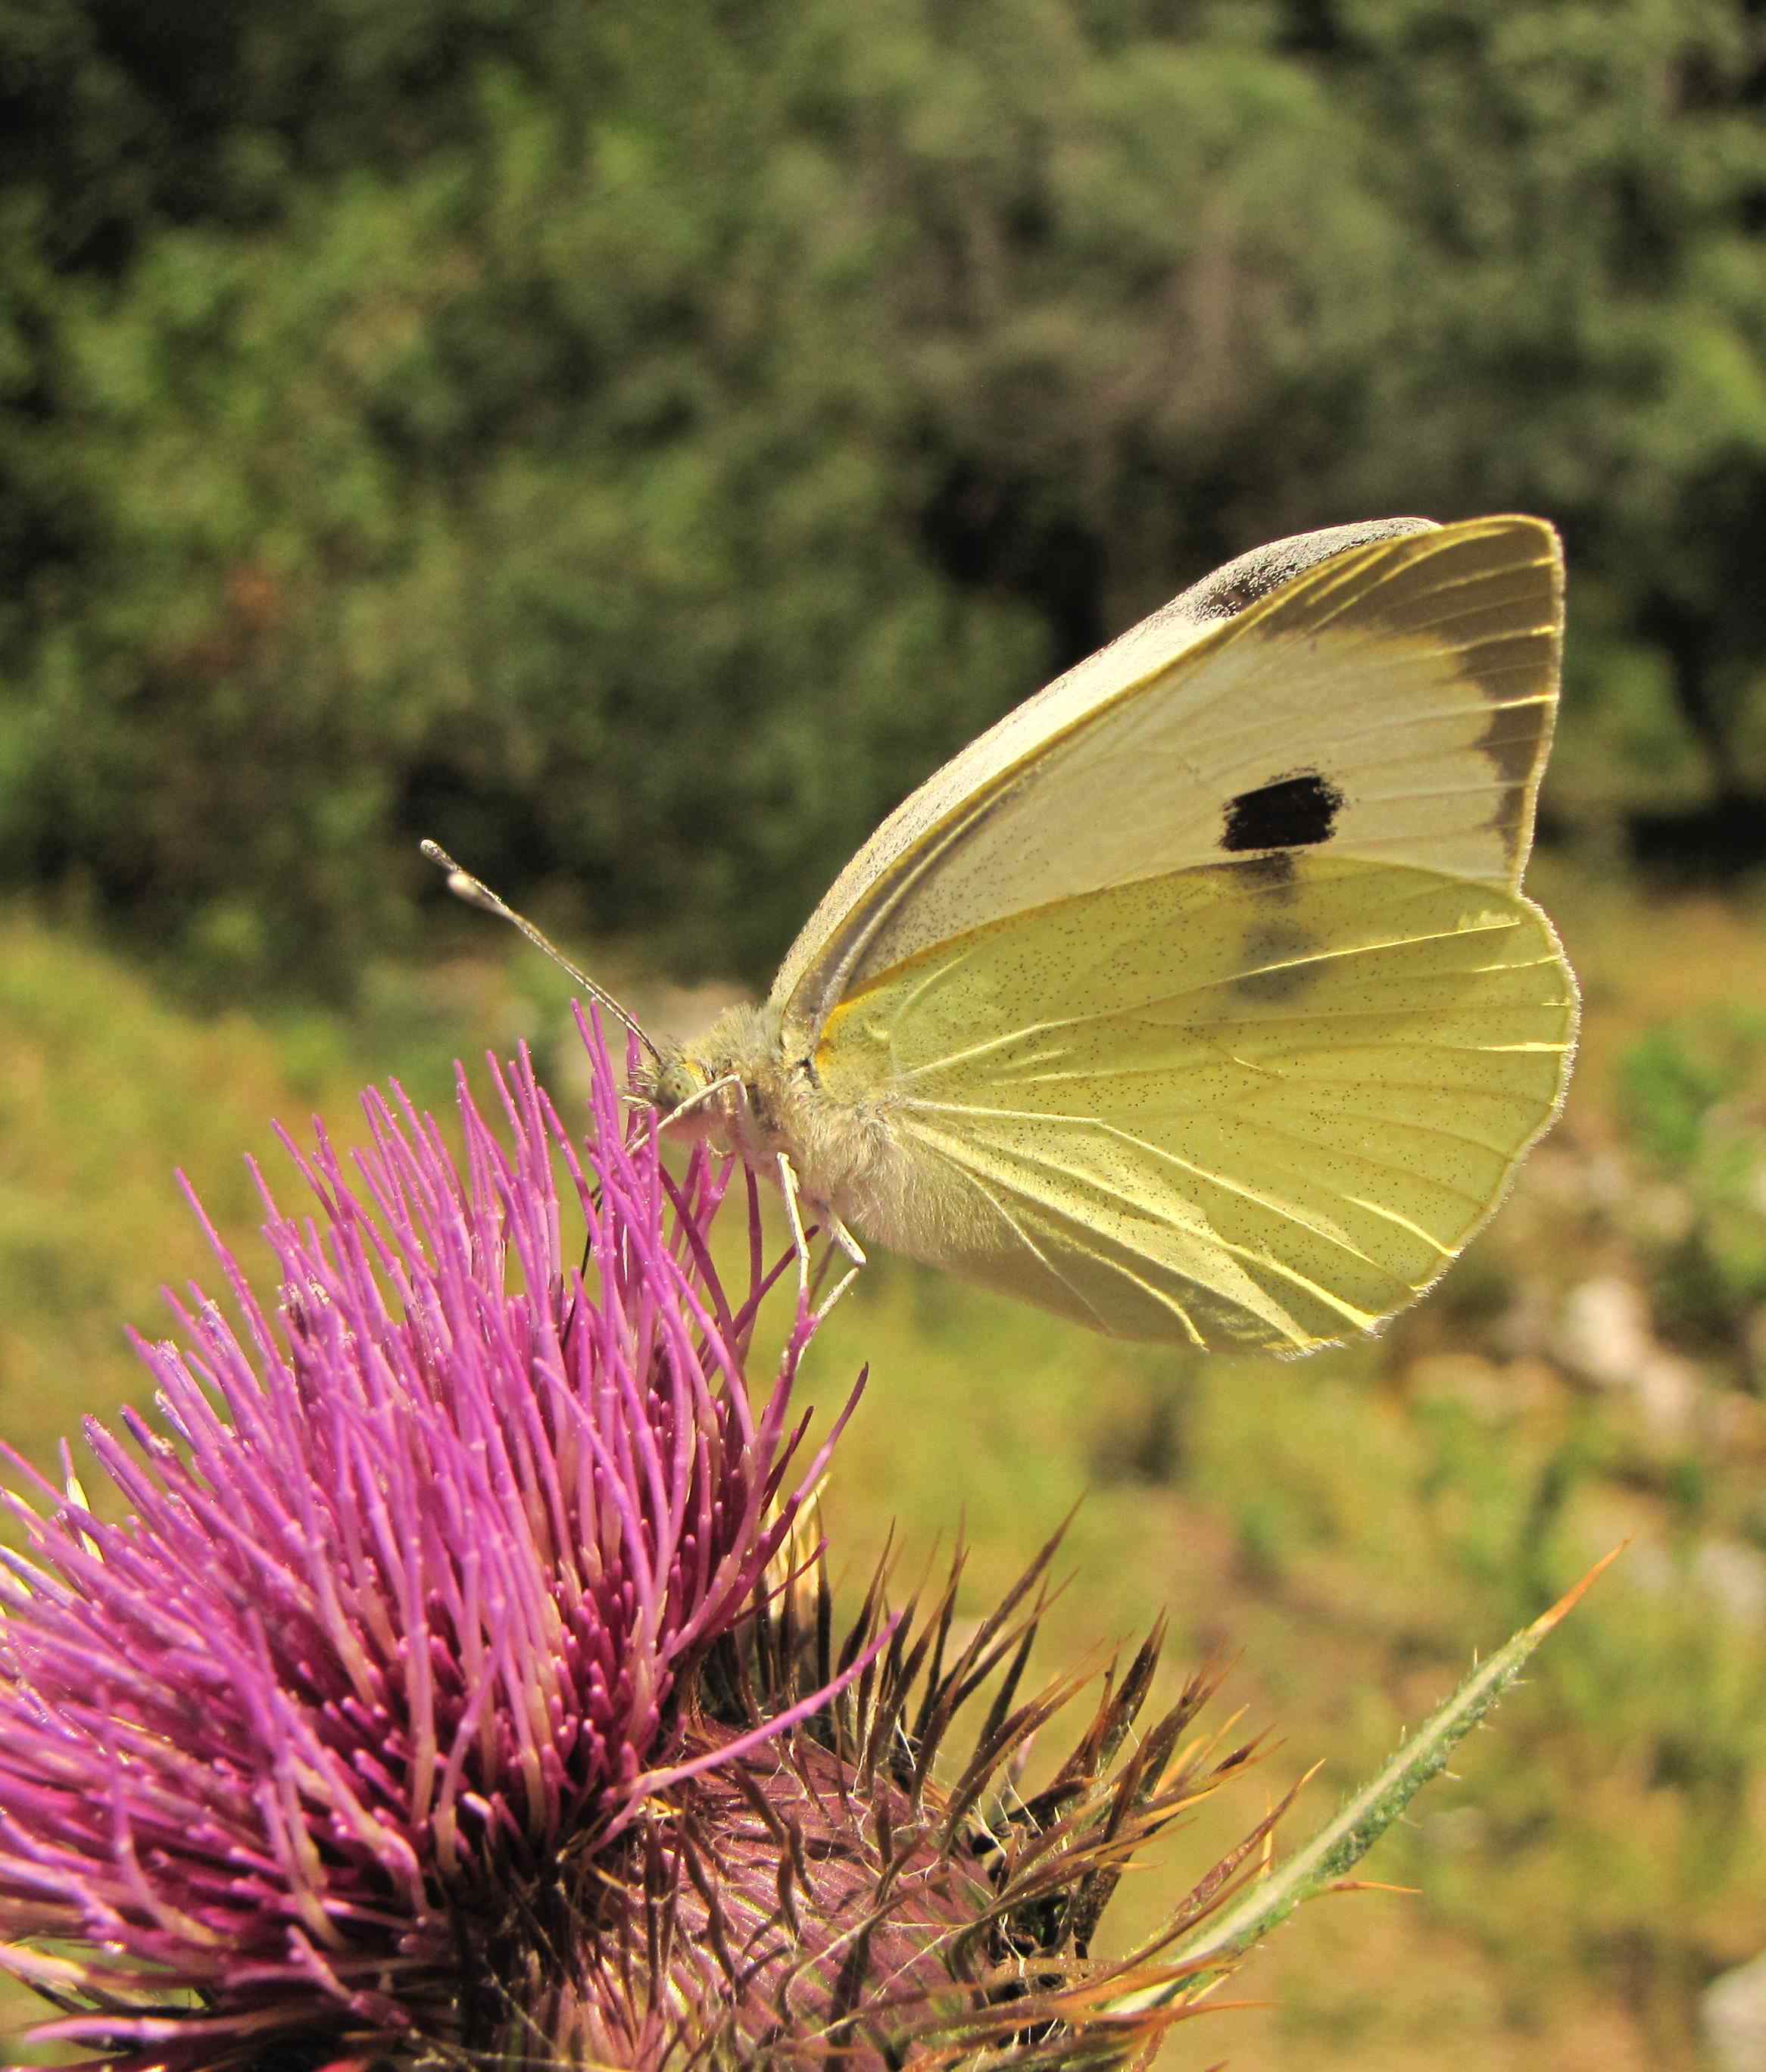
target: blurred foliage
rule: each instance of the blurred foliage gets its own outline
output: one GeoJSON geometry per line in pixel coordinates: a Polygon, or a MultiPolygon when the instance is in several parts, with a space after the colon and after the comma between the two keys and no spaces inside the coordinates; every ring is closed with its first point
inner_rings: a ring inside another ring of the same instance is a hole
{"type": "Polygon", "coordinates": [[[1748,0],[319,0],[296,10],[110,0],[0,1],[0,873],[69,890],[224,987],[284,971],[333,987],[409,925],[417,832],[433,832],[513,894],[568,882],[598,932],[638,931],[676,966],[762,971],[851,848],[918,776],[1037,682],[1232,551],[1301,527],[1395,510],[1541,509],[1564,526],[1576,573],[1567,734],[1551,795],[1558,822],[1682,850],[1717,837],[1757,861],[1766,775],[1766,593],[1755,565],[1766,515],[1766,11],[1748,0]]]}
{"type": "Polygon", "coordinates": [[[1649,1206],[1655,1303],[1669,1332],[1711,1348],[1735,1346],[1754,1353],[1766,1383],[1766,1011],[1731,1009],[1701,1018],[1654,1027],[1637,1040],[1621,1060],[1620,1111],[1633,1134],[1667,1182],[1668,1193],[1649,1206]],[[1747,1343],[1750,1332],[1760,1334],[1757,1346],[1747,1343]]]}

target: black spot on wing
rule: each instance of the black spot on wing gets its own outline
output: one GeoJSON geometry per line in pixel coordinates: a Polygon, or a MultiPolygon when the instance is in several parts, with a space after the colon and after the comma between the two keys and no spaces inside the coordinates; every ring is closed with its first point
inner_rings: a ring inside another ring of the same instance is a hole
{"type": "Polygon", "coordinates": [[[1240,794],[1227,803],[1221,846],[1230,853],[1315,845],[1329,840],[1344,802],[1343,794],[1316,771],[1279,779],[1240,794]]]}

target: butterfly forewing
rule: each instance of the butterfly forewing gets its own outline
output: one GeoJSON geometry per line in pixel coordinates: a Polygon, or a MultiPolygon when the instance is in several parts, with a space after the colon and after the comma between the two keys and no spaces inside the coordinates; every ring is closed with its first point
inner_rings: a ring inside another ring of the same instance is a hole
{"type": "Polygon", "coordinates": [[[1297,576],[1228,620],[1210,622],[1178,601],[1024,705],[932,778],[884,824],[823,901],[784,963],[772,998],[790,1032],[811,1042],[844,998],[924,951],[984,927],[1093,891],[1272,850],[1324,850],[1513,886],[1519,882],[1554,709],[1562,620],[1562,561],[1551,528],[1533,518],[1480,520],[1353,547],[1297,576]]]}

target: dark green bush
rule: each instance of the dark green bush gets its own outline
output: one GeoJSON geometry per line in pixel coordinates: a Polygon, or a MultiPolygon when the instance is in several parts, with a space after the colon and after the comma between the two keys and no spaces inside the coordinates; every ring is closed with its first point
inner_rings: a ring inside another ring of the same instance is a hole
{"type": "Polygon", "coordinates": [[[1766,594],[1755,566],[1766,516],[1766,165],[1761,23],[1746,0],[983,0],[959,9],[825,0],[418,0],[276,9],[0,0],[0,862],[14,882],[86,885],[128,928],[228,984],[281,969],[335,985],[409,917],[417,833],[433,832],[515,895],[548,880],[575,888],[574,927],[636,931],[676,964],[762,971],[873,820],[939,757],[1039,680],[1231,551],[1284,531],[1385,511],[1538,508],[1563,523],[1579,577],[1559,820],[1717,810],[1745,837],[1766,782],[1766,594]]]}

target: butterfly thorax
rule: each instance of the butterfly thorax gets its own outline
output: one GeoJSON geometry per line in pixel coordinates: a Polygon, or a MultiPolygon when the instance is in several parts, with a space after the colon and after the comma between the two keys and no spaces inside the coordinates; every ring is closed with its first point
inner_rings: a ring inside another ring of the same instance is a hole
{"type": "Polygon", "coordinates": [[[879,1109],[832,1100],[819,1084],[807,1046],[787,1041],[777,1008],[740,1005],[726,1010],[696,1043],[665,1047],[653,1071],[634,1090],[655,1106],[671,1136],[706,1141],[716,1151],[740,1157],[758,1173],[776,1181],[779,1155],[789,1157],[807,1201],[846,1213],[864,1198],[886,1139],[879,1109]]]}

